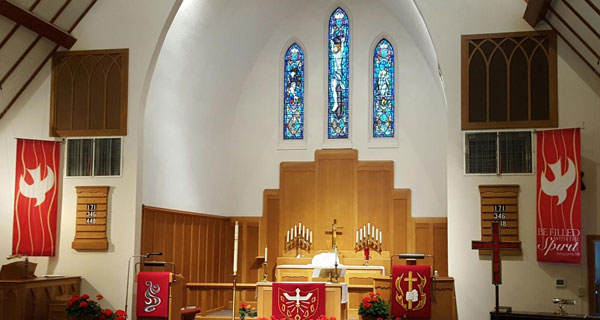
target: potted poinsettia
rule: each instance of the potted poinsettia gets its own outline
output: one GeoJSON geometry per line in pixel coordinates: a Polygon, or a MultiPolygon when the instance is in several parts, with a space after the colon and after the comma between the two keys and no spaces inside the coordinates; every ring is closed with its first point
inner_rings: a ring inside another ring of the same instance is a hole
{"type": "MultiPolygon", "coordinates": [[[[99,303],[90,298],[86,293],[82,295],[74,295],[66,305],[66,312],[70,320],[125,320],[127,316],[126,312],[122,310],[117,310],[114,312],[110,309],[102,309],[99,303]]],[[[103,299],[102,295],[98,294],[96,298],[98,301],[103,299]]]]}
{"type": "Polygon", "coordinates": [[[361,302],[359,308],[358,313],[363,320],[384,320],[389,317],[390,312],[390,308],[388,304],[384,302],[379,293],[375,293],[371,292],[368,296],[364,297],[361,302]]]}

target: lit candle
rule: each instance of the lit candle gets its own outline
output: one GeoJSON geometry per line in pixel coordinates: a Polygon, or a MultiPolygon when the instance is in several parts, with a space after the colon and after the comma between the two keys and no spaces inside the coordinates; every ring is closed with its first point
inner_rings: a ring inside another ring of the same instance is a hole
{"type": "Polygon", "coordinates": [[[313,241],[313,233],[314,232],[310,231],[310,241],[308,242],[312,243],[313,241]]]}
{"type": "Polygon", "coordinates": [[[290,232],[288,229],[286,236],[286,242],[289,242],[289,238],[290,232]]]}
{"type": "Polygon", "coordinates": [[[294,233],[293,238],[296,238],[297,234],[297,225],[295,225],[294,228],[294,233]]]}
{"type": "Polygon", "coordinates": [[[381,246],[382,243],[382,232],[380,229],[379,234],[379,240],[381,246]]]}
{"type": "Polygon", "coordinates": [[[264,255],[264,262],[267,263],[267,246],[265,246],[264,255]]]}
{"type": "Polygon", "coordinates": [[[367,237],[366,226],[363,225],[363,235],[365,239],[367,237]]]}
{"type": "Polygon", "coordinates": [[[359,239],[359,231],[356,231],[356,238],[355,242],[358,243],[359,239]]]}
{"type": "Polygon", "coordinates": [[[372,231],[371,235],[374,236],[375,236],[375,226],[372,227],[372,231]]]}
{"type": "Polygon", "coordinates": [[[360,239],[362,242],[363,238],[363,228],[360,228],[360,239]]]}
{"type": "Polygon", "coordinates": [[[306,236],[305,235],[305,226],[302,226],[302,237],[306,236]]]}
{"type": "Polygon", "coordinates": [[[375,236],[375,241],[378,241],[378,233],[376,229],[375,236]]]}
{"type": "Polygon", "coordinates": [[[370,235],[371,235],[371,226],[369,221],[367,229],[367,234],[370,235]]]}
{"type": "Polygon", "coordinates": [[[238,221],[235,222],[234,235],[234,253],[233,270],[233,274],[236,275],[237,271],[238,248],[238,244],[239,228],[238,221]]]}

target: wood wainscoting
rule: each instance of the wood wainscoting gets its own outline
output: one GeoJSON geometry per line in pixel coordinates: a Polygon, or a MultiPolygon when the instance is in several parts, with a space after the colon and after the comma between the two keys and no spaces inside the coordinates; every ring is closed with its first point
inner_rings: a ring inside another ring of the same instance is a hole
{"type": "MultiPolygon", "coordinates": [[[[147,206],[143,206],[141,253],[154,252],[162,252],[163,256],[155,256],[148,259],[175,263],[176,272],[182,274],[188,284],[185,306],[200,306],[204,314],[231,308],[232,293],[230,289],[217,285],[224,283],[232,283],[233,262],[233,230],[234,220],[239,221],[238,283],[256,283],[262,275],[262,257],[259,257],[259,231],[260,217],[238,217],[234,218],[181,211],[147,206]]],[[[255,302],[255,291],[244,289],[239,299],[246,302],[255,302]]],[[[164,271],[162,267],[146,267],[145,271],[164,271]]]]}
{"type": "MultiPolygon", "coordinates": [[[[142,230],[141,253],[152,252],[162,252],[164,256],[154,256],[151,260],[174,262],[176,267],[176,272],[182,274],[188,283],[223,283],[232,282],[233,238],[233,228],[229,218],[144,206],[142,217],[142,230]]],[[[203,291],[187,291],[185,305],[201,306],[203,313],[218,311],[225,308],[227,301],[231,300],[231,292],[213,289],[203,291]]],[[[148,271],[164,271],[159,267],[144,268],[148,271]]]]}

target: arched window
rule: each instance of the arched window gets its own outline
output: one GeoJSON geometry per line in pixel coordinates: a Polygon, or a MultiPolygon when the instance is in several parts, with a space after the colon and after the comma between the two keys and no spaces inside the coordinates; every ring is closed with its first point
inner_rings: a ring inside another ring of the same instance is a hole
{"type": "Polygon", "coordinates": [[[392,45],[385,39],[382,39],[374,49],[373,58],[373,138],[387,137],[394,138],[394,118],[395,114],[394,105],[395,100],[394,89],[395,78],[394,75],[394,53],[392,45]]]}
{"type": "Polygon", "coordinates": [[[349,130],[349,73],[350,39],[349,20],[345,11],[341,8],[337,8],[330,17],[329,21],[328,36],[328,139],[344,139],[348,138],[349,130]]]}
{"type": "Polygon", "coordinates": [[[298,140],[303,139],[304,135],[304,54],[302,49],[297,43],[293,43],[286,52],[284,63],[284,75],[283,132],[283,136],[284,140],[298,140]]]}

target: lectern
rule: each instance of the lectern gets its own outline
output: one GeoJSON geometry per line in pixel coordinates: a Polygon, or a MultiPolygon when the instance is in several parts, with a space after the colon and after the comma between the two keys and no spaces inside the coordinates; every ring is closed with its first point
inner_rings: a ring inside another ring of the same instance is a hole
{"type": "Polygon", "coordinates": [[[184,291],[186,286],[185,279],[182,275],[169,272],[139,272],[136,278],[138,283],[136,314],[138,320],[155,320],[159,319],[168,320],[181,320],[181,310],[184,303],[184,291]]]}

